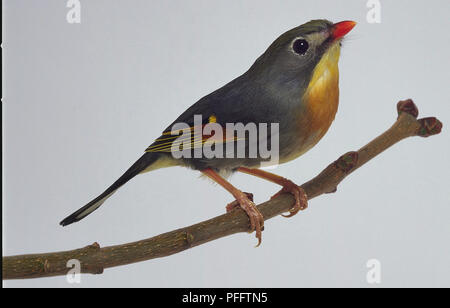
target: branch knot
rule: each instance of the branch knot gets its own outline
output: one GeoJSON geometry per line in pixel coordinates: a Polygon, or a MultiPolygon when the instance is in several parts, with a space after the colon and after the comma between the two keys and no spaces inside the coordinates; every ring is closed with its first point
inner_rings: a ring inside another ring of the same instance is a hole
{"type": "Polygon", "coordinates": [[[335,167],[340,170],[347,174],[348,173],[356,166],[358,159],[358,152],[353,151],[347,153],[343,155],[337,160],[334,163],[335,167]]]}

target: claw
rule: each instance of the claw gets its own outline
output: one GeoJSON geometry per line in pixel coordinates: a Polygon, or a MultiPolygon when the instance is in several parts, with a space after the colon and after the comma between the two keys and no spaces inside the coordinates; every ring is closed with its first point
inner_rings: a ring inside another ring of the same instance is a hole
{"type": "MultiPolygon", "coordinates": [[[[236,200],[234,200],[234,201],[226,205],[226,211],[227,213],[240,206],[239,202],[236,200]]],[[[254,200],[253,195],[252,193],[244,192],[243,192],[247,197],[249,200],[253,202],[254,200]]]]}
{"type": "Polygon", "coordinates": [[[289,193],[293,195],[295,199],[295,201],[293,207],[289,210],[289,214],[287,215],[282,214],[282,216],[288,218],[293,216],[297,214],[300,210],[304,210],[306,209],[308,205],[308,201],[307,196],[305,192],[301,187],[296,185],[296,184],[289,180],[285,180],[287,181],[283,184],[283,188],[277,193],[273,196],[270,198],[272,199],[284,193],[289,193]]]}
{"type": "Polygon", "coordinates": [[[258,244],[254,247],[258,247],[261,243],[262,239],[262,231],[264,228],[264,218],[251,199],[253,199],[253,195],[248,193],[242,193],[236,200],[237,205],[233,202],[227,205],[227,211],[231,204],[231,206],[235,207],[238,205],[245,211],[249,218],[250,222],[250,229],[249,233],[255,231],[255,235],[258,240],[258,244]]]}

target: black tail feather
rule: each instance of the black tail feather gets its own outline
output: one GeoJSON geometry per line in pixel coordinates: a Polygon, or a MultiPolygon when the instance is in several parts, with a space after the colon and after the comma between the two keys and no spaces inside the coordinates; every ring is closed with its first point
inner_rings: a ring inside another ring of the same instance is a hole
{"type": "Polygon", "coordinates": [[[99,196],[87,204],[64,219],[60,223],[60,225],[65,226],[69,225],[82,219],[94,211],[103,204],[103,202],[115,192],[119,188],[156,161],[160,156],[156,153],[145,153],[142,157],[137,160],[126,172],[99,196]]]}

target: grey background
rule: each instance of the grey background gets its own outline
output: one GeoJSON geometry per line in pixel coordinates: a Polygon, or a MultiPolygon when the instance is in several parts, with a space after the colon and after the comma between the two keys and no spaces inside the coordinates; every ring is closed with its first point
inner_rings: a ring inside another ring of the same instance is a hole
{"type": "MultiPolygon", "coordinates": [[[[311,178],[342,153],[359,148],[390,126],[396,117],[395,106],[398,100],[410,97],[418,104],[422,116],[438,116],[446,125],[450,124],[449,65],[450,6],[448,1],[382,1],[382,24],[367,24],[366,0],[342,1],[82,1],[81,24],[67,24],[65,0],[37,1],[3,0],[3,91],[3,255],[66,250],[81,247],[96,241],[105,246],[137,240],[202,221],[222,213],[231,198],[223,189],[199,178],[197,173],[183,168],[170,168],[139,176],[119,191],[99,210],[81,222],[65,228],[59,227],[58,222],[101,192],[127,168],[175,117],[200,98],[244,72],[279,34],[311,19],[354,20],[359,23],[344,44],[340,64],[341,103],[336,120],[328,133],[316,147],[299,159],[279,167],[274,171],[301,183],[311,178]]],[[[6,287],[99,287],[282,287],[345,286],[366,287],[367,260],[375,258],[381,261],[382,287],[450,286],[449,161],[450,154],[448,125],[442,134],[428,139],[410,138],[390,149],[347,178],[335,193],[312,200],[309,209],[289,220],[280,217],[267,221],[261,248],[255,249],[254,235],[241,234],[221,239],[169,257],[107,270],[100,276],[84,275],[80,285],[69,285],[64,277],[4,282],[6,287]]],[[[232,183],[246,191],[255,193],[257,202],[262,202],[279,189],[275,185],[241,174],[232,177],[232,183]]]]}

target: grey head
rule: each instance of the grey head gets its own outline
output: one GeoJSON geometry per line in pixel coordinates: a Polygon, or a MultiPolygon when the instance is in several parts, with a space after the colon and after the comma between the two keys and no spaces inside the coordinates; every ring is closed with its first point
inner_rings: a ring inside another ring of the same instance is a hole
{"type": "Polygon", "coordinates": [[[279,36],[255,62],[247,73],[256,78],[268,84],[276,83],[276,86],[293,84],[291,85],[297,87],[307,84],[312,73],[316,65],[326,51],[334,42],[333,35],[334,25],[331,21],[325,20],[313,20],[302,25],[292,29],[279,36]]]}

